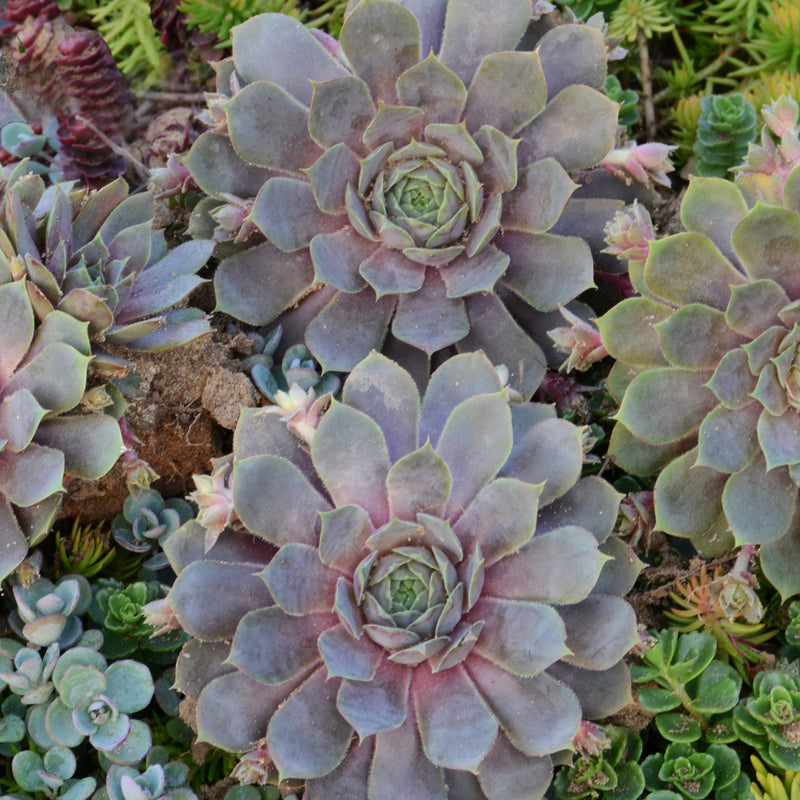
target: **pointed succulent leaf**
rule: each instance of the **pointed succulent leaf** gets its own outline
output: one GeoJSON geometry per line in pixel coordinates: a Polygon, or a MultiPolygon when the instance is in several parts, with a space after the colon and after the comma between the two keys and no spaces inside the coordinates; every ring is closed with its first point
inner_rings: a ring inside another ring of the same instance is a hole
{"type": "Polygon", "coordinates": [[[40,424],[35,437],[36,442],[49,448],[61,451],[64,455],[64,469],[66,473],[89,480],[96,480],[104,475],[113,467],[122,451],[122,437],[118,423],[112,416],[102,415],[64,416],[45,420],[40,424]]]}
{"type": "Polygon", "coordinates": [[[711,239],[725,256],[730,259],[735,256],[731,240],[734,229],[747,213],[747,206],[741,193],[731,181],[720,178],[695,176],[691,180],[681,205],[681,220],[688,231],[704,235],[711,239]]]}
{"type": "Polygon", "coordinates": [[[607,57],[605,40],[600,30],[592,26],[571,24],[555,27],[542,37],[537,46],[537,51],[540,55],[549,98],[555,97],[564,87],[573,84],[583,84],[601,90],[605,82],[607,57]],[[572,56],[567,59],[563,57],[564,52],[569,52],[572,56]]]}
{"type": "Polygon", "coordinates": [[[431,125],[453,126],[460,119],[466,96],[466,90],[460,77],[444,66],[431,51],[425,59],[407,69],[397,80],[398,100],[406,106],[418,107],[424,112],[426,125],[426,140],[435,142],[439,141],[430,129],[431,125]]]}
{"type": "Polygon", "coordinates": [[[730,409],[720,405],[708,414],[701,425],[699,433],[697,466],[704,466],[723,472],[734,473],[744,468],[754,456],[758,447],[756,429],[761,411],[759,404],[754,403],[739,409],[730,409]]]}

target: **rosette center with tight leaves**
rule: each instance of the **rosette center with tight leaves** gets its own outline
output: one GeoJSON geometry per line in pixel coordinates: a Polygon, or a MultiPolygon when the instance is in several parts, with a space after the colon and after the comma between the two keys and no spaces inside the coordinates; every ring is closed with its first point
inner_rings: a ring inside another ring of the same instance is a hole
{"type": "Polygon", "coordinates": [[[401,791],[404,800],[505,800],[510,796],[540,799],[552,777],[551,754],[570,748],[581,717],[604,716],[631,699],[624,655],[637,639],[634,611],[621,599],[634,583],[640,563],[622,541],[612,535],[620,495],[599,477],[580,477],[583,460],[581,429],[555,417],[553,408],[529,403],[511,409],[496,370],[483,354],[461,354],[446,361],[432,376],[423,398],[409,373],[375,352],[357,365],[314,431],[309,447],[272,414],[245,408],[234,437],[233,497],[240,528],[227,528],[210,544],[201,526],[190,521],[171,535],[164,548],[178,576],[167,598],[179,623],[192,637],[177,663],[176,686],[195,700],[198,738],[237,753],[265,746],[281,778],[303,778],[309,799],[385,800],[401,791]]]}

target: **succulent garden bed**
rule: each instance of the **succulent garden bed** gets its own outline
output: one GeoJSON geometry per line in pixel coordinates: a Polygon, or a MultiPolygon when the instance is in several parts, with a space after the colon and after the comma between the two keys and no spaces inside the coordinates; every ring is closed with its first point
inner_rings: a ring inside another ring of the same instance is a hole
{"type": "Polygon", "coordinates": [[[207,0],[9,0],[3,4],[0,113],[0,800],[540,800],[795,800],[800,794],[800,205],[800,4],[764,0],[583,0],[556,5],[538,0],[406,0],[211,2],[207,0]]]}

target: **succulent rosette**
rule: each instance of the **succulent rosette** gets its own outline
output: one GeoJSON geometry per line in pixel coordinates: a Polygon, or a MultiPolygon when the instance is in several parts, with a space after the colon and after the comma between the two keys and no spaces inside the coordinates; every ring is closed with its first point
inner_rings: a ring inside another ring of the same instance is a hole
{"type": "Polygon", "coordinates": [[[629,699],[629,675],[622,658],[637,639],[634,613],[623,599],[641,565],[622,541],[610,536],[620,496],[599,477],[580,478],[583,456],[580,429],[558,418],[550,407],[525,403],[511,409],[495,369],[482,353],[456,355],[434,373],[422,401],[409,373],[375,352],[357,366],[317,428],[309,448],[273,415],[244,409],[234,441],[234,501],[245,531],[225,530],[206,552],[203,531],[184,525],[164,545],[178,578],[167,597],[181,626],[193,636],[178,660],[176,686],[195,700],[198,738],[233,752],[249,751],[262,739],[281,777],[305,779],[309,800],[341,796],[359,800],[425,800],[542,797],[552,775],[551,753],[569,749],[581,718],[608,714],[629,699]]]}
{"type": "Polygon", "coordinates": [[[600,92],[606,73],[606,48],[602,32],[586,25],[565,25],[544,35],[534,51],[515,51],[531,20],[531,0],[499,0],[489,16],[477,0],[364,0],[350,5],[339,43],[324,40],[285,15],[266,13],[233,29],[233,57],[218,64],[218,93],[210,99],[213,128],[196,140],[185,162],[206,197],[196,211],[192,228],[198,236],[214,237],[214,216],[234,195],[253,204],[245,220],[254,227],[249,238],[221,263],[215,275],[218,308],[250,324],[264,325],[278,317],[295,342],[300,335],[324,370],[347,371],[381,345],[428,369],[424,356],[453,345],[462,350],[484,349],[491,359],[511,365],[519,387],[521,363],[529,396],[545,372],[543,351],[523,329],[538,312],[552,312],[592,285],[593,259],[583,236],[592,219],[597,232],[621,204],[607,199],[573,198],[578,172],[595,166],[613,146],[619,107],[600,92]]]}
{"type": "Polygon", "coordinates": [[[98,479],[111,468],[119,456],[122,443],[119,425],[112,417],[101,414],[82,414],[77,409],[85,390],[88,365],[91,360],[87,325],[60,311],[52,311],[38,326],[30,298],[23,280],[0,285],[0,544],[0,579],[4,578],[23,561],[29,549],[45,537],[60,508],[65,474],[91,479],[98,479]]]}
{"type": "Polygon", "coordinates": [[[768,578],[785,597],[800,591],[796,562],[800,552],[800,522],[796,513],[800,472],[800,290],[796,255],[800,246],[800,171],[795,170],[786,183],[786,206],[757,203],[750,210],[739,187],[719,178],[693,178],[680,208],[686,231],[651,242],[647,261],[631,275],[641,296],[622,301],[598,321],[607,350],[618,360],[609,379],[609,388],[622,400],[608,451],[624,470],[642,475],[662,470],[655,484],[656,528],[689,539],[704,555],[718,554],[736,546],[760,544],[761,563],[768,578]]]}

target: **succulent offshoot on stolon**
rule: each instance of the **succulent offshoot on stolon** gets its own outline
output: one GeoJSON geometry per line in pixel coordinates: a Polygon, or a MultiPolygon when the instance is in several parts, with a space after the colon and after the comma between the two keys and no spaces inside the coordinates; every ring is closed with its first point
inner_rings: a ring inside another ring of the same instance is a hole
{"type": "MultiPolygon", "coordinates": [[[[339,43],[306,29],[283,14],[257,16],[232,30],[233,57],[217,64],[218,93],[209,96],[208,130],[196,141],[184,162],[207,197],[196,207],[191,226],[194,236],[220,237],[219,208],[252,206],[243,223],[254,227],[214,273],[218,308],[250,324],[265,325],[278,318],[295,342],[301,337],[323,370],[348,371],[372,350],[382,347],[426,378],[430,355],[445,348],[483,349],[493,361],[509,365],[513,386],[531,396],[546,369],[543,352],[526,331],[540,312],[552,312],[592,285],[593,264],[585,226],[601,225],[622,203],[581,193],[576,181],[612,149],[619,107],[600,92],[606,77],[607,48],[602,30],[587,25],[563,25],[545,34],[533,52],[515,50],[531,20],[530,0],[500,0],[489,18],[475,0],[438,0],[425,4],[367,0],[350,5],[339,43]]],[[[241,231],[226,230],[227,239],[241,238],[241,231]]]]}
{"type": "Polygon", "coordinates": [[[523,403],[510,407],[497,371],[481,353],[450,358],[434,373],[423,398],[408,372],[375,352],[357,366],[317,426],[309,446],[274,414],[245,409],[234,436],[233,497],[240,528],[223,530],[206,551],[204,529],[189,523],[169,537],[164,548],[178,576],[167,598],[179,623],[193,637],[178,660],[176,686],[197,701],[195,723],[200,739],[234,752],[251,751],[263,738],[280,777],[305,779],[309,800],[344,795],[355,800],[382,800],[399,792],[408,800],[500,800],[520,780],[531,797],[542,797],[552,775],[551,754],[569,748],[581,718],[603,716],[629,699],[628,671],[621,657],[637,640],[634,614],[622,598],[634,581],[641,563],[612,533],[619,495],[599,477],[580,478],[583,456],[581,429],[555,417],[552,407],[523,403]]]}

